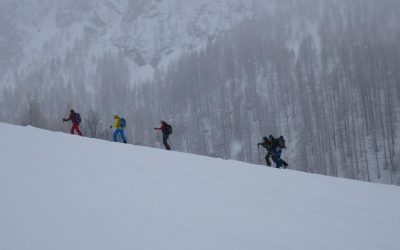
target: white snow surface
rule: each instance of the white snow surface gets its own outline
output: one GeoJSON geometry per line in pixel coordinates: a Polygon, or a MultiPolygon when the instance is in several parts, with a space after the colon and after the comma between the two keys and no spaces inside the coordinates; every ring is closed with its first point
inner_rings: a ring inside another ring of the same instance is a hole
{"type": "Polygon", "coordinates": [[[192,250],[275,249],[305,249],[309,250],[346,249],[391,249],[400,250],[399,234],[400,230],[400,187],[361,182],[309,174],[287,170],[280,170],[233,161],[229,161],[167,151],[114,143],[36,129],[0,124],[0,250],[69,250],[178,249],[192,250]]]}

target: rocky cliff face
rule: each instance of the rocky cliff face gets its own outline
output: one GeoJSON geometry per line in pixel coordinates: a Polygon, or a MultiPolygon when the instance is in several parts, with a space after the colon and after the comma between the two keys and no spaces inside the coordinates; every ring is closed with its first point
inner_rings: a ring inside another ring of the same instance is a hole
{"type": "Polygon", "coordinates": [[[51,61],[63,59],[71,52],[77,49],[77,43],[84,43],[85,52],[80,59],[85,61],[89,66],[91,58],[98,57],[108,52],[121,54],[129,63],[133,81],[151,79],[156,68],[165,67],[172,61],[184,53],[201,48],[211,39],[219,35],[230,31],[234,25],[243,20],[253,16],[255,11],[260,11],[260,6],[266,6],[255,1],[233,0],[154,0],[150,1],[138,0],[48,0],[20,1],[0,0],[0,56],[2,83],[12,83],[14,80],[12,76],[15,71],[31,72],[39,67],[49,69],[51,61]]]}

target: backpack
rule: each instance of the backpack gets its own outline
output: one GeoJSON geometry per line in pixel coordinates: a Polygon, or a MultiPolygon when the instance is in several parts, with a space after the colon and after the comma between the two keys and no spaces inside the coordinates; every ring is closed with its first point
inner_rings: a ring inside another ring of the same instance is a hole
{"type": "Polygon", "coordinates": [[[285,140],[283,136],[281,136],[276,140],[278,140],[278,144],[281,149],[285,149],[286,147],[286,145],[285,140]]]}
{"type": "Polygon", "coordinates": [[[172,134],[172,126],[168,124],[166,124],[165,127],[165,133],[168,135],[172,134]]]}
{"type": "Polygon", "coordinates": [[[126,119],[122,118],[120,118],[120,126],[121,128],[125,128],[126,126],[126,119]]]}
{"type": "Polygon", "coordinates": [[[80,124],[81,122],[81,117],[79,113],[75,113],[75,116],[77,124],[80,124]]]}

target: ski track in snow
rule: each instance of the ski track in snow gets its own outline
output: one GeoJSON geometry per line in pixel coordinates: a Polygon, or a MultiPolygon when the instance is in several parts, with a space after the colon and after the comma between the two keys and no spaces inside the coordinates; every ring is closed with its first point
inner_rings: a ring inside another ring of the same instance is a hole
{"type": "Polygon", "coordinates": [[[309,250],[334,249],[387,249],[395,250],[400,249],[398,234],[400,230],[400,187],[374,184],[316,175],[287,170],[279,170],[237,162],[114,143],[36,129],[0,124],[0,156],[0,250],[28,250],[149,249],[253,249],[305,249],[309,250]]]}

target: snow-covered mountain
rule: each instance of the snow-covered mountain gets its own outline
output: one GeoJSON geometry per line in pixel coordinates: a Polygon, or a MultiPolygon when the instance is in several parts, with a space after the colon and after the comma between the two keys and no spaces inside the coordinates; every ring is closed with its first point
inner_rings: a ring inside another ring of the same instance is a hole
{"type": "Polygon", "coordinates": [[[400,6],[397,1],[352,0],[68,0],[0,0],[0,112],[0,121],[23,125],[30,125],[56,131],[67,131],[61,121],[71,107],[78,110],[83,117],[82,128],[86,136],[107,139],[111,133],[108,129],[113,115],[118,114],[127,119],[128,126],[126,130],[130,143],[155,147],[160,144],[152,128],[162,119],[170,121],[174,128],[172,139],[176,150],[210,156],[256,163],[264,162],[263,155],[256,145],[264,135],[283,135],[287,140],[288,146],[284,156],[292,169],[362,180],[400,185],[400,25],[400,6]]]}
{"type": "Polygon", "coordinates": [[[0,124],[0,203],[0,249],[15,250],[57,250],[161,249],[170,250],[189,249],[230,250],[299,249],[316,250],[325,249],[396,250],[400,248],[400,243],[397,236],[400,229],[400,218],[398,214],[400,187],[366,183],[287,170],[280,170],[242,163],[114,143],[36,129],[0,124]]]}
{"type": "Polygon", "coordinates": [[[48,0],[18,1],[0,0],[1,13],[0,54],[2,58],[2,71],[10,70],[2,80],[2,84],[14,82],[13,75],[15,71],[29,73],[41,67],[47,67],[56,60],[65,59],[69,51],[74,51],[80,46],[84,46],[81,58],[90,69],[91,62],[90,58],[99,57],[108,52],[121,54],[128,61],[132,76],[132,81],[139,81],[145,79],[152,79],[155,69],[168,66],[169,62],[188,52],[201,48],[210,40],[231,30],[233,26],[244,19],[252,17],[256,11],[261,11],[260,7],[265,6],[264,1],[224,0],[102,0],[48,0]]]}

